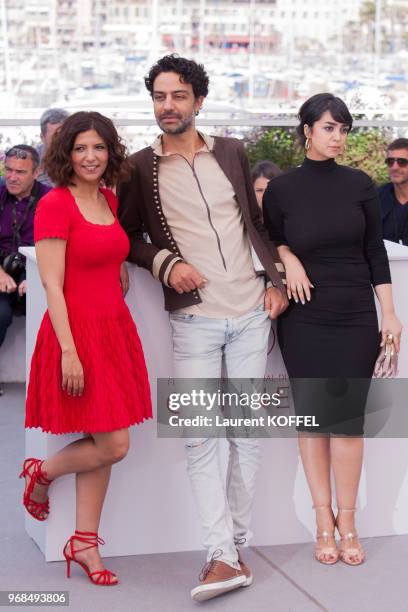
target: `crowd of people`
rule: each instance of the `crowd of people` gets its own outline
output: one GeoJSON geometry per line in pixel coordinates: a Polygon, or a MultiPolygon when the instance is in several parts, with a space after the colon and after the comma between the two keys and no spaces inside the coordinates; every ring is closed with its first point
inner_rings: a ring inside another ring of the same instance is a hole
{"type": "MultiPolygon", "coordinates": [[[[48,488],[55,479],[73,472],[76,476],[76,530],[63,548],[69,577],[71,562],[77,562],[95,585],[115,585],[119,578],[104,566],[100,556],[98,528],[112,465],[125,458],[129,445],[129,427],[152,417],[148,376],[137,331],[124,300],[129,284],[125,259],[147,269],[162,285],[172,332],[175,378],[220,379],[222,366],[230,378],[264,378],[271,319],[278,319],[278,340],[293,388],[296,414],[316,414],[321,429],[299,428],[299,449],[316,513],[317,537],[315,556],[320,563],[358,565],[366,558],[355,529],[355,511],[363,456],[364,410],[369,384],[358,388],[354,406],[311,405],[305,398],[322,391],[318,380],[363,378],[370,381],[379,350],[391,333],[398,352],[402,328],[394,309],[388,260],[382,237],[408,245],[408,140],[400,137],[388,146],[386,161],[391,181],[378,191],[366,173],[337,164],[335,158],[343,152],[353,121],[345,102],[329,93],[317,94],[304,103],[299,112],[298,135],[306,153],[303,164],[284,173],[269,159],[250,169],[241,141],[198,132],[195,121],[208,93],[209,79],[203,66],[178,56],[164,56],[152,67],[145,81],[161,133],[152,144],[128,157],[111,120],[96,112],[78,112],[68,117],[60,108],[43,113],[41,150],[18,144],[5,153],[5,183],[0,189],[0,345],[26,287],[19,247],[35,243],[40,276],[46,292],[48,308],[40,327],[32,361],[27,395],[26,426],[57,434],[83,431],[84,436],[46,459],[26,458],[21,475],[25,480],[24,506],[36,520],[46,520],[50,511],[48,488]],[[337,515],[333,511],[331,469],[335,480],[337,515]],[[381,322],[377,321],[373,288],[380,302],[381,322]],[[261,264],[264,275],[255,272],[254,255],[261,264]],[[8,265],[18,257],[19,274],[8,265]]],[[[218,438],[185,439],[187,469],[204,534],[207,559],[191,597],[198,602],[252,583],[253,575],[243,558],[243,547],[248,544],[252,502],[260,457],[257,438],[228,438],[230,458],[227,483],[218,460],[218,438]]]]}

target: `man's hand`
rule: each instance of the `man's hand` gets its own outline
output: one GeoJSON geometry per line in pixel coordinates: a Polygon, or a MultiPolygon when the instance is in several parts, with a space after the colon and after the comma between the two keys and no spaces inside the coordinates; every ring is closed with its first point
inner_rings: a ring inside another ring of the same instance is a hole
{"type": "Polygon", "coordinates": [[[180,294],[190,292],[190,291],[204,287],[207,281],[192,265],[180,261],[175,263],[171,270],[168,281],[169,285],[180,294]]]}
{"type": "Polygon", "coordinates": [[[265,292],[264,305],[266,311],[269,311],[269,315],[270,319],[275,319],[287,308],[288,304],[288,300],[285,294],[277,288],[273,287],[269,287],[265,292]]]}
{"type": "Polygon", "coordinates": [[[7,293],[11,293],[15,291],[17,287],[17,286],[13,278],[9,275],[0,267],[0,292],[7,293]]]}
{"type": "Polygon", "coordinates": [[[27,281],[25,280],[19,284],[18,289],[19,296],[21,297],[26,294],[27,285],[27,281]]]}

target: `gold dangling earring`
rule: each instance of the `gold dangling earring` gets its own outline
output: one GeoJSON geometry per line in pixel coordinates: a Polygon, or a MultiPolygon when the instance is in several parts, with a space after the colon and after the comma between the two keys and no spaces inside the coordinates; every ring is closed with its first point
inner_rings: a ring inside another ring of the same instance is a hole
{"type": "Polygon", "coordinates": [[[308,151],[310,148],[310,143],[309,138],[306,138],[305,146],[305,150],[308,151]]]}

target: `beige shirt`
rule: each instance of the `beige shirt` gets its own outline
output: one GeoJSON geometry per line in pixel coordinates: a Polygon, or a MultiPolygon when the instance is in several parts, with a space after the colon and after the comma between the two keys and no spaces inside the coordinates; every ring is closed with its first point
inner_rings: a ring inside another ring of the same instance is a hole
{"type": "MultiPolygon", "coordinates": [[[[251,255],[251,250],[240,208],[237,202],[232,185],[221,169],[212,152],[214,141],[211,137],[200,133],[205,143],[196,154],[192,165],[180,154],[163,154],[160,136],[151,146],[159,157],[158,178],[161,205],[168,224],[185,262],[193,265],[208,281],[203,289],[199,290],[202,303],[181,309],[183,312],[213,318],[239,317],[251,311],[264,302],[264,280],[256,274],[251,255]]],[[[167,252],[159,251],[152,266],[157,270],[165,259],[167,252]]],[[[167,281],[170,270],[164,276],[167,281]]]]}

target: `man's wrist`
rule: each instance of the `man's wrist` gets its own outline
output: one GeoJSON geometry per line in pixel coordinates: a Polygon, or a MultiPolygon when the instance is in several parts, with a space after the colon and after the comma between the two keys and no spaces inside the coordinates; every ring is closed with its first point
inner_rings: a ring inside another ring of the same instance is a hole
{"type": "Polygon", "coordinates": [[[175,266],[179,263],[186,263],[179,256],[171,261],[170,262],[164,274],[163,278],[163,282],[167,287],[171,287],[172,289],[172,285],[170,283],[170,277],[174,267],[175,266]]]}
{"type": "Polygon", "coordinates": [[[265,290],[271,289],[276,289],[280,290],[281,288],[273,281],[269,279],[266,281],[265,290]]]}
{"type": "Polygon", "coordinates": [[[278,288],[276,284],[273,281],[269,280],[266,283],[266,290],[270,289],[274,289],[278,288]]]}

